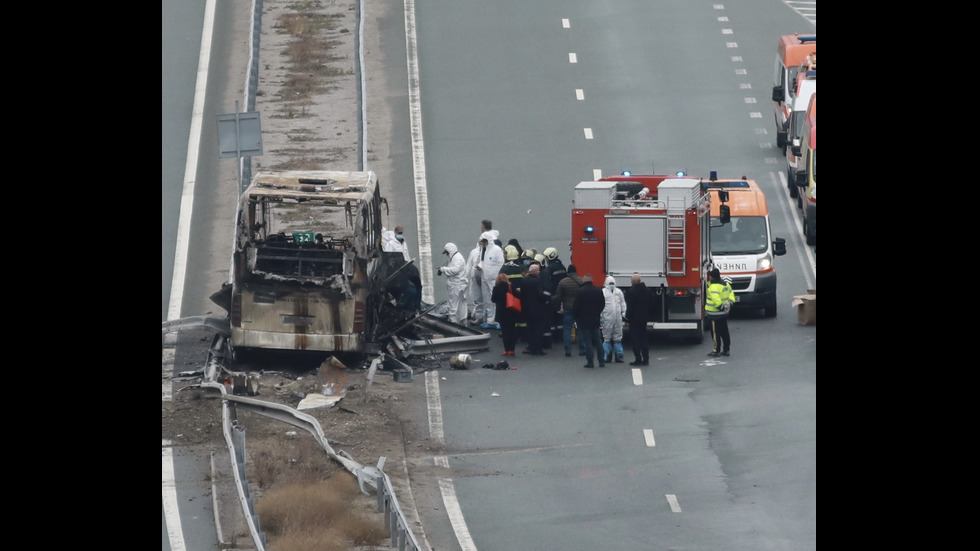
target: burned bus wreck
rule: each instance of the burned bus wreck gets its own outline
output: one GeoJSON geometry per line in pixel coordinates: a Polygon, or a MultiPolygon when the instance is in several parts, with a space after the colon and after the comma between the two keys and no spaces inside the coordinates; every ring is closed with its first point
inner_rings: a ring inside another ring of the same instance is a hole
{"type": "MultiPolygon", "coordinates": [[[[235,359],[255,350],[284,350],[371,354],[383,352],[393,336],[414,332],[425,326],[423,306],[416,301],[403,299],[421,286],[417,268],[398,253],[382,251],[382,204],[386,205],[373,172],[324,171],[267,171],[257,173],[239,199],[230,281],[210,298],[228,312],[229,329],[228,346],[235,359]]],[[[461,348],[481,346],[474,342],[460,343],[461,348]]]]}

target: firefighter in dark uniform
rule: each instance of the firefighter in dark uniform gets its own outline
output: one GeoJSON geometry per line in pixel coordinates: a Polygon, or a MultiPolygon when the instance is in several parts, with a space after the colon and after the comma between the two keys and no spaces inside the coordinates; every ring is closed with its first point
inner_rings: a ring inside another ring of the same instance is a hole
{"type": "Polygon", "coordinates": [[[558,313],[561,305],[552,299],[556,293],[559,282],[567,276],[566,268],[559,258],[558,251],[553,247],[548,247],[543,252],[546,265],[542,268],[541,277],[541,283],[542,289],[548,300],[550,313],[546,330],[544,348],[551,348],[551,342],[558,342],[562,334],[562,315],[558,313]]]}

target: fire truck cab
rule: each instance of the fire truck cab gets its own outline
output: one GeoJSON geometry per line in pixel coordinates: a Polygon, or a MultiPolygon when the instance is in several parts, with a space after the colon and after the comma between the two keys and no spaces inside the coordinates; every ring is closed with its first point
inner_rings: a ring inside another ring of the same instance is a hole
{"type": "Polygon", "coordinates": [[[731,278],[731,284],[737,298],[735,309],[762,308],[766,317],[777,316],[776,299],[777,276],[773,261],[774,257],[786,254],[785,238],[772,238],[767,199],[756,181],[744,178],[737,180],[719,180],[715,171],[711,171],[709,180],[704,183],[710,195],[711,213],[711,243],[712,263],[723,275],[731,278]],[[726,216],[722,216],[722,206],[728,207],[726,216]]]}
{"type": "Polygon", "coordinates": [[[777,134],[777,145],[784,153],[787,146],[788,126],[793,107],[793,96],[796,92],[797,80],[801,65],[806,61],[807,56],[812,55],[815,66],[816,42],[816,35],[805,35],[793,34],[781,36],[778,43],[775,63],[772,96],[774,107],[774,116],[777,134]]]}
{"type": "Polygon", "coordinates": [[[678,334],[696,343],[703,342],[704,322],[703,306],[710,255],[709,208],[708,195],[698,179],[663,175],[621,175],[580,183],[575,186],[572,212],[571,262],[576,265],[579,275],[592,274],[595,281],[601,282],[610,275],[624,292],[630,287],[632,273],[639,273],[653,296],[648,329],[678,334]]]}

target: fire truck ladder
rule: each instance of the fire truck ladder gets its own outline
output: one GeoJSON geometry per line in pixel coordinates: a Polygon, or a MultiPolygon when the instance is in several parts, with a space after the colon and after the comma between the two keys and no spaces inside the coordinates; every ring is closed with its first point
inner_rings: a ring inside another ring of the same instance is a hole
{"type": "Polygon", "coordinates": [[[682,276],[686,274],[686,245],[685,208],[672,208],[668,205],[667,216],[667,275],[674,276],[682,276]]]}

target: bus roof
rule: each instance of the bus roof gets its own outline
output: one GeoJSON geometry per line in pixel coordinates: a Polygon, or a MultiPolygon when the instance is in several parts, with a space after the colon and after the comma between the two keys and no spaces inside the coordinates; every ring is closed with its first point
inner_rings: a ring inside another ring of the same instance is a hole
{"type": "Polygon", "coordinates": [[[816,35],[801,35],[797,33],[796,34],[784,35],[780,37],[779,43],[777,49],[777,54],[783,62],[785,66],[797,66],[803,62],[808,54],[816,53],[816,35]]]}
{"type": "Polygon", "coordinates": [[[313,199],[330,199],[338,201],[357,201],[374,195],[377,187],[376,175],[372,172],[332,171],[269,171],[256,173],[251,184],[244,194],[253,197],[283,197],[313,199]]]}

